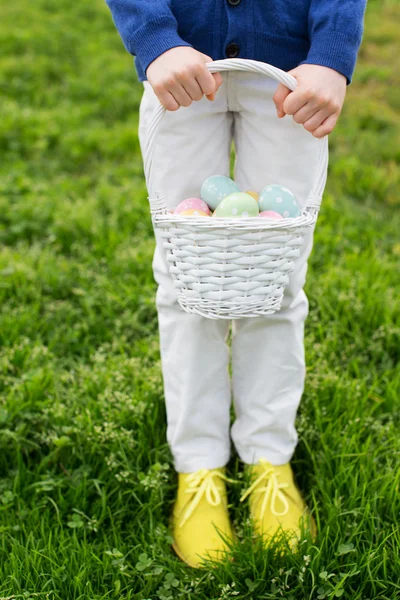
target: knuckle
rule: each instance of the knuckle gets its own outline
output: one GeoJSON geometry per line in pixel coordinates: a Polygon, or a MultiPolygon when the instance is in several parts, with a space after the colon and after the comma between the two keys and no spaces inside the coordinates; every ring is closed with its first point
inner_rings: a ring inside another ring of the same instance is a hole
{"type": "Polygon", "coordinates": [[[291,114],[290,112],[291,108],[290,103],[288,100],[285,100],[282,104],[281,108],[287,113],[285,114],[291,114]]]}
{"type": "Polygon", "coordinates": [[[180,79],[182,79],[186,81],[192,77],[192,72],[190,68],[189,67],[185,67],[181,69],[179,75],[180,79]]]}
{"type": "Polygon", "coordinates": [[[164,86],[162,86],[166,89],[170,89],[175,85],[176,81],[176,79],[174,75],[170,75],[165,79],[164,86]]]}
{"type": "Polygon", "coordinates": [[[177,78],[180,80],[186,81],[193,77],[193,69],[189,66],[185,66],[180,69],[177,75],[177,78]]]}
{"type": "Polygon", "coordinates": [[[317,101],[319,105],[324,106],[328,105],[330,101],[326,94],[320,93],[317,97],[317,101]]]}
{"type": "Polygon", "coordinates": [[[304,99],[307,101],[309,101],[315,98],[316,96],[316,90],[313,88],[307,88],[304,93],[304,99]]]}
{"type": "Polygon", "coordinates": [[[164,92],[165,90],[165,89],[164,85],[160,82],[153,85],[153,89],[156,95],[158,96],[164,92]]]}
{"type": "Polygon", "coordinates": [[[174,82],[175,82],[179,81],[182,77],[183,70],[181,67],[173,72],[173,76],[172,78],[174,82]]]}
{"type": "Polygon", "coordinates": [[[173,102],[167,102],[164,106],[168,111],[173,112],[177,111],[179,109],[179,105],[177,103],[173,102]]]}
{"type": "Polygon", "coordinates": [[[293,117],[294,121],[299,124],[302,123],[302,119],[300,115],[295,114],[293,117]]]}
{"type": "Polygon", "coordinates": [[[196,76],[200,75],[203,72],[204,68],[204,64],[199,63],[195,63],[192,69],[193,74],[196,76]]]}

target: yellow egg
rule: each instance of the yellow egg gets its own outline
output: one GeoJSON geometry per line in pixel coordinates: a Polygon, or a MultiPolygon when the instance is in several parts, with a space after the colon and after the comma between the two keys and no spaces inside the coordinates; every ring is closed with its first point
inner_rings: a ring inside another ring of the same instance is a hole
{"type": "Polygon", "coordinates": [[[179,213],[180,216],[193,216],[197,217],[198,216],[205,217],[209,216],[208,214],[200,210],[196,209],[189,209],[179,213]]]}
{"type": "Polygon", "coordinates": [[[245,193],[251,196],[258,202],[259,196],[259,194],[257,192],[253,191],[246,191],[245,193]]]}

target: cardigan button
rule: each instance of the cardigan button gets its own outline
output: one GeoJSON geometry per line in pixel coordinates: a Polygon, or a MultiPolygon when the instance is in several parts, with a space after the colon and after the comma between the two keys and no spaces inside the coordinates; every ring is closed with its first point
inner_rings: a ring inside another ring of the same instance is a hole
{"type": "Polygon", "coordinates": [[[236,58],[238,55],[240,51],[240,48],[238,44],[233,42],[233,43],[228,44],[225,51],[227,58],[236,58]]]}
{"type": "Polygon", "coordinates": [[[240,4],[241,2],[241,0],[228,0],[228,4],[232,6],[236,6],[240,4]]]}

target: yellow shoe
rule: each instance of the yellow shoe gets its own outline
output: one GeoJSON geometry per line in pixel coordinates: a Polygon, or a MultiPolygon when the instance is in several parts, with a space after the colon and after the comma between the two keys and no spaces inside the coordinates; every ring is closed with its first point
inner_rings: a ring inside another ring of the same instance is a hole
{"type": "Polygon", "coordinates": [[[216,469],[202,469],[192,473],[179,473],[178,491],[171,517],[174,542],[172,546],[179,557],[192,567],[201,567],[204,559],[221,561],[229,550],[228,542],[232,541],[233,533],[229,518],[227,504],[227,497],[225,481],[231,481],[225,474],[225,468],[216,469]]]}
{"type": "Polygon", "coordinates": [[[295,550],[301,535],[301,526],[309,528],[314,539],[316,535],[316,524],[309,513],[302,497],[294,482],[292,469],[289,463],[281,466],[274,466],[264,459],[260,459],[259,463],[248,467],[251,480],[251,484],[241,497],[241,503],[249,496],[250,514],[254,531],[268,541],[277,534],[287,536],[291,549],[295,550]]]}

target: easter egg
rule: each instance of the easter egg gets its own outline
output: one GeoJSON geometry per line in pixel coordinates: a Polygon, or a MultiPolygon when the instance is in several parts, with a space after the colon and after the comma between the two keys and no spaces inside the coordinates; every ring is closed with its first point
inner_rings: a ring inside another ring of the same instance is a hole
{"type": "Polygon", "coordinates": [[[286,218],[299,216],[301,212],[300,208],[294,195],[289,189],[280,185],[275,184],[273,185],[268,185],[261,190],[259,201],[259,207],[261,212],[266,211],[272,211],[277,212],[286,218]]]}
{"type": "Polygon", "coordinates": [[[282,215],[276,212],[272,211],[263,211],[259,213],[260,218],[261,217],[273,219],[283,219],[282,215]]]}
{"type": "Polygon", "coordinates": [[[193,209],[202,211],[208,215],[210,214],[210,210],[208,206],[204,201],[199,198],[188,198],[179,203],[175,210],[174,209],[174,214],[179,214],[187,210],[193,209]]]}
{"type": "Polygon", "coordinates": [[[189,210],[184,210],[178,214],[181,216],[197,216],[206,217],[210,216],[209,213],[196,209],[187,209],[189,210]]]}
{"type": "Polygon", "coordinates": [[[206,202],[211,209],[215,210],[221,201],[227,196],[236,192],[241,192],[233,180],[225,176],[213,176],[205,180],[201,188],[201,199],[206,202]]]}
{"type": "Polygon", "coordinates": [[[245,193],[251,196],[258,202],[259,196],[259,194],[257,192],[253,191],[246,191],[245,193]]]}
{"type": "Polygon", "coordinates": [[[257,216],[259,213],[258,205],[254,198],[246,193],[239,192],[231,194],[223,199],[219,204],[216,209],[213,216],[218,217],[227,217],[231,218],[242,217],[257,216]]]}

